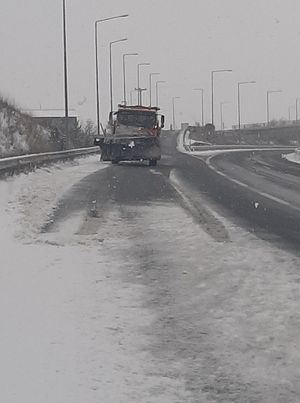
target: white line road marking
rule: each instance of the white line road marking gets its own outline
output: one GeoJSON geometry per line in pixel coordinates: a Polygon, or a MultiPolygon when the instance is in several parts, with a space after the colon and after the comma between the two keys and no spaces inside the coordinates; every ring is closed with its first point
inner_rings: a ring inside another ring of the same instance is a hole
{"type": "MultiPolygon", "coordinates": [[[[224,177],[228,180],[242,187],[246,188],[259,195],[263,197],[288,207],[300,213],[300,209],[296,207],[290,203],[277,197],[265,192],[260,191],[249,185],[236,179],[232,178],[228,175],[220,171],[212,164],[211,160],[217,156],[215,155],[210,155],[205,161],[208,167],[219,175],[224,177]]],[[[242,149],[236,150],[220,150],[220,153],[217,155],[224,154],[231,152],[236,152],[269,151],[281,151],[283,148],[272,148],[268,149],[254,149],[240,150],[242,149]]],[[[192,157],[203,160],[202,156],[190,154],[192,157]]]]}

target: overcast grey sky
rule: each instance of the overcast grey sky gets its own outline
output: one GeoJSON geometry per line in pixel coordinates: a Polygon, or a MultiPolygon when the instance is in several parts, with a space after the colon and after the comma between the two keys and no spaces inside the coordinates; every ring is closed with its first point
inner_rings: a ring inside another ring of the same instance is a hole
{"type": "MultiPolygon", "coordinates": [[[[114,51],[115,103],[122,100],[121,59],[124,52],[139,52],[139,57],[128,59],[128,90],[136,87],[136,62],[151,62],[151,67],[142,70],[142,85],[148,87],[148,72],[153,71],[162,73],[159,79],[169,82],[161,90],[161,107],[171,121],[171,96],[181,96],[177,103],[178,121],[200,121],[200,106],[199,95],[191,90],[195,87],[203,87],[205,91],[205,114],[208,121],[210,113],[210,70],[224,68],[234,69],[231,73],[216,76],[216,123],[219,124],[219,102],[229,102],[224,107],[224,118],[226,126],[236,123],[236,85],[238,81],[256,80],[257,84],[242,88],[242,99],[243,123],[265,121],[265,102],[267,89],[282,89],[283,93],[272,96],[271,117],[287,117],[289,105],[294,105],[296,97],[300,97],[300,0],[116,0],[112,1],[90,0],[67,0],[70,101],[70,107],[76,109],[82,119],[95,118],[94,49],[93,25],[95,20],[123,13],[131,14],[128,19],[102,24],[99,37],[101,48],[101,100],[103,116],[107,117],[108,105],[108,41],[128,37],[128,43],[116,45],[114,51]]],[[[1,58],[0,91],[24,108],[59,108],[63,108],[62,34],[61,23],[62,0],[9,0],[1,3],[0,40],[1,58]]]]}

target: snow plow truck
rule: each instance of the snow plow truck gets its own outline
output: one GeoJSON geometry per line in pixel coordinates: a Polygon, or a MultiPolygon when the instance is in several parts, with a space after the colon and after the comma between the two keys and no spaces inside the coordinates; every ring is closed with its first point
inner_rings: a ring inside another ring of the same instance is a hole
{"type": "Polygon", "coordinates": [[[149,166],[156,166],[161,157],[160,134],[163,127],[165,119],[163,115],[159,115],[159,107],[132,106],[118,105],[118,111],[110,114],[108,125],[104,134],[104,138],[94,142],[99,144],[101,149],[101,160],[106,161],[110,161],[114,164],[118,164],[121,161],[149,161],[149,166]]]}

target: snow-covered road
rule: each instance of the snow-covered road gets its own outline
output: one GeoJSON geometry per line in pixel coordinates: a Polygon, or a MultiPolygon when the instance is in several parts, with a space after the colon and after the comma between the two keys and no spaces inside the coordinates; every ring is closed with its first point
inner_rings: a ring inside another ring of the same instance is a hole
{"type": "Polygon", "coordinates": [[[300,364],[299,305],[300,299],[299,256],[271,243],[259,239],[218,214],[203,195],[186,186],[179,171],[168,165],[168,160],[156,169],[127,166],[113,167],[100,163],[95,155],[74,163],[60,164],[0,182],[1,229],[0,312],[1,327],[0,346],[0,401],[7,403],[158,402],[291,402],[300,400],[300,364]]]}
{"type": "Polygon", "coordinates": [[[0,182],[1,202],[1,222],[0,243],[1,247],[0,318],[1,322],[0,353],[1,358],[0,371],[1,376],[0,401],[29,403],[52,402],[70,403],[95,402],[159,402],[172,401],[184,388],[184,381],[172,380],[156,374],[159,369],[146,349],[147,337],[141,335],[140,329],[149,325],[154,320],[152,312],[143,306],[143,285],[129,284],[123,281],[124,268],[132,263],[116,253],[118,249],[128,247],[119,232],[112,231],[111,227],[119,226],[120,218],[112,212],[107,223],[102,226],[102,234],[75,235],[81,220],[85,220],[85,210],[64,222],[59,231],[45,235],[41,229],[50,221],[60,198],[84,177],[107,166],[99,166],[98,156],[83,159],[76,163],[59,164],[0,182]],[[155,389],[162,390],[161,397],[155,393],[155,389]]]}

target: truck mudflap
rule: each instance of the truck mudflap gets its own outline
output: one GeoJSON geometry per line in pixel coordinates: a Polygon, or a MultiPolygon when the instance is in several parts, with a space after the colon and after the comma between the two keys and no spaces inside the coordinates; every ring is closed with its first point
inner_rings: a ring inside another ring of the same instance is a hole
{"type": "Polygon", "coordinates": [[[161,159],[161,154],[160,141],[158,137],[144,137],[142,138],[120,138],[106,139],[102,145],[101,159],[104,161],[132,161],[143,160],[156,161],[161,159]]]}

